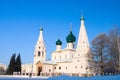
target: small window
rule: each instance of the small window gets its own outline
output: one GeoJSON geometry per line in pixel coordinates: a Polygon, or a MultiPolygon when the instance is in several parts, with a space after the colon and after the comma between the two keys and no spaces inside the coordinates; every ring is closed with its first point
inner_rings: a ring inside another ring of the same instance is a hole
{"type": "Polygon", "coordinates": [[[53,68],[56,69],[56,67],[53,68]]]}
{"type": "Polygon", "coordinates": [[[51,72],[50,68],[49,71],[50,72],[51,72]]]}
{"type": "Polygon", "coordinates": [[[77,66],[74,67],[77,69],[77,66]]]}
{"type": "Polygon", "coordinates": [[[84,68],[87,70],[88,68],[89,67],[84,68]]]}
{"type": "Polygon", "coordinates": [[[67,71],[67,66],[66,69],[67,71]]]}
{"type": "Polygon", "coordinates": [[[40,47],[39,48],[40,50],[40,47]]]}
{"type": "Polygon", "coordinates": [[[44,57],[44,52],[42,50],[42,57],[44,57]]]}
{"type": "Polygon", "coordinates": [[[61,70],[61,67],[59,67],[59,70],[61,70]]]}
{"type": "Polygon", "coordinates": [[[79,60],[78,61],[79,63],[79,60]]]}
{"type": "Polygon", "coordinates": [[[61,57],[60,55],[60,59],[61,61],[61,57]]]}
{"type": "Polygon", "coordinates": [[[40,51],[38,51],[38,56],[40,56],[40,51]]]}
{"type": "Polygon", "coordinates": [[[56,59],[56,56],[53,58],[56,59]]]}
{"type": "Polygon", "coordinates": [[[81,68],[83,68],[82,65],[81,68]]]}
{"type": "Polygon", "coordinates": [[[65,55],[66,60],[67,59],[67,55],[65,55]]]}

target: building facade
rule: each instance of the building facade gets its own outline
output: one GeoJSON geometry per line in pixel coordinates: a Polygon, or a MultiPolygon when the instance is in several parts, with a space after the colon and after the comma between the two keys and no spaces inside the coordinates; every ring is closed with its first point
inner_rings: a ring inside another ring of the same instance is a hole
{"type": "Polygon", "coordinates": [[[6,74],[5,73],[7,67],[5,66],[7,65],[5,65],[1,63],[0,64],[0,75],[6,74]]]}
{"type": "Polygon", "coordinates": [[[61,50],[62,44],[62,42],[59,38],[56,42],[56,50],[52,52],[52,56],[51,60],[46,60],[46,49],[43,36],[43,30],[41,27],[40,32],[40,33],[37,43],[35,47],[34,56],[33,71],[33,75],[41,75],[41,73],[51,73],[56,74],[54,73],[65,74],[78,74],[80,76],[90,74],[94,74],[94,73],[93,69],[92,71],[93,65],[91,69],[91,64],[93,64],[89,61],[93,58],[91,57],[89,59],[88,55],[91,56],[92,56],[92,54],[90,54],[90,48],[88,39],[87,34],[84,23],[84,17],[81,17],[81,22],[80,29],[78,37],[77,48],[75,48],[75,44],[76,38],[73,33],[71,29],[70,32],[68,36],[66,38],[67,44],[66,48],[62,49],[61,50]]]}

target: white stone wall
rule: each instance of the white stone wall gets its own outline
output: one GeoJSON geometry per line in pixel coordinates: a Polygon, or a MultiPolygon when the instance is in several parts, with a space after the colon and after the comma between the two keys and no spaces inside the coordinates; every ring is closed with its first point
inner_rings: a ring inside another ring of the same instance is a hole
{"type": "Polygon", "coordinates": [[[44,67],[43,73],[53,73],[53,65],[51,64],[45,64],[44,67]]]}
{"type": "Polygon", "coordinates": [[[0,64],[0,74],[5,74],[6,68],[7,70],[7,66],[1,63],[0,64]]]}
{"type": "Polygon", "coordinates": [[[33,64],[31,63],[29,64],[22,64],[22,73],[32,73],[33,68],[33,64]]]}
{"type": "Polygon", "coordinates": [[[72,59],[75,55],[75,50],[64,49],[66,50],[57,51],[52,53],[52,59],[53,61],[60,60],[67,60],[72,59]]]}

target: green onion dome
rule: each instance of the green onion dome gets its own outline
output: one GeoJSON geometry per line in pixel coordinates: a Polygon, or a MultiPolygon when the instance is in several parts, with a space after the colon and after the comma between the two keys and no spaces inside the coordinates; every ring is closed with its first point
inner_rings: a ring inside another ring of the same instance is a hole
{"type": "Polygon", "coordinates": [[[84,20],[84,17],[82,15],[81,20],[84,20]]]}
{"type": "Polygon", "coordinates": [[[62,45],[62,40],[61,42],[59,38],[56,42],[56,45],[62,45]]]}
{"type": "Polygon", "coordinates": [[[76,41],[76,38],[73,34],[71,30],[70,33],[67,37],[66,39],[67,43],[72,43],[76,41]]]}

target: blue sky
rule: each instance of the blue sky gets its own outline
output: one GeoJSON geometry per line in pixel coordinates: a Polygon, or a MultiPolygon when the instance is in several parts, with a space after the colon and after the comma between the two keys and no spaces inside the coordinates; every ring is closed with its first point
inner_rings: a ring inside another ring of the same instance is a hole
{"type": "Polygon", "coordinates": [[[0,0],[0,63],[4,63],[4,64],[8,65],[11,55],[14,53],[19,54],[17,53],[21,53],[22,63],[29,63],[33,62],[33,54],[36,43],[38,39],[40,26],[44,27],[44,32],[43,32],[45,43],[47,50],[47,59],[51,58],[51,53],[55,50],[56,46],[55,43],[58,38],[60,38],[61,39],[63,43],[62,48],[65,48],[67,43],[66,42],[66,38],[69,33],[70,29],[70,25],[72,22],[72,30],[77,39],[78,39],[78,35],[80,26],[80,20],[81,12],[82,12],[85,18],[85,24],[89,39],[90,42],[96,36],[100,33],[107,32],[115,25],[116,25],[120,26],[120,0],[0,0]]]}

